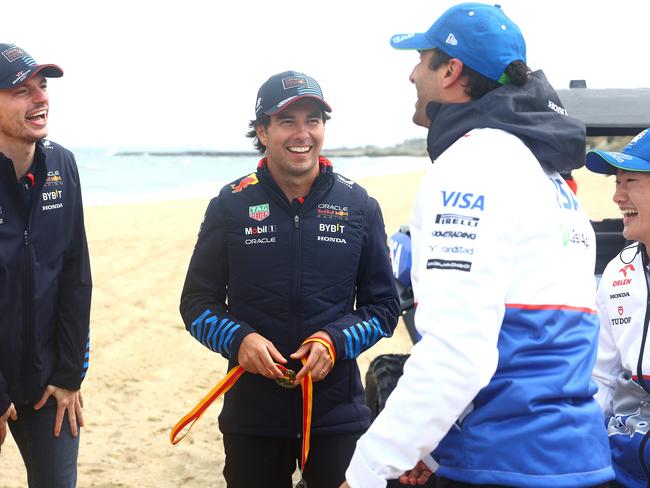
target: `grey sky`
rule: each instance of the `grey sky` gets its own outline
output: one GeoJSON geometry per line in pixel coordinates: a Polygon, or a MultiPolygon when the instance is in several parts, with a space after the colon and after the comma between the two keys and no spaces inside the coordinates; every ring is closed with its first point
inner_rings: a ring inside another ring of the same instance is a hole
{"type": "MultiPolygon", "coordinates": [[[[394,51],[389,45],[391,34],[426,30],[438,15],[456,2],[444,0],[342,0],[287,2],[252,0],[217,1],[115,0],[111,2],[34,0],[25,4],[29,15],[16,15],[3,29],[2,42],[14,42],[29,52],[37,61],[58,63],[66,73],[61,80],[51,80],[50,137],[68,146],[92,146],[197,147],[221,149],[251,149],[250,141],[244,137],[253,110],[257,88],[269,75],[289,69],[303,71],[317,79],[334,111],[327,127],[326,146],[391,145],[408,138],[425,136],[424,130],[410,123],[416,92],[407,79],[418,53],[394,51]]],[[[503,9],[521,28],[527,40],[529,66],[544,70],[555,88],[566,88],[570,79],[586,79],[589,87],[650,87],[650,63],[647,55],[650,3],[646,0],[502,0],[503,9]]]]}

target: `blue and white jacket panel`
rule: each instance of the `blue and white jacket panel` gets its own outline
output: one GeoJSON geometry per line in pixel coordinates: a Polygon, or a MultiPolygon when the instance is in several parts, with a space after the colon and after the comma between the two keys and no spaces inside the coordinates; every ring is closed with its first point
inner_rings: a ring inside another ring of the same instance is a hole
{"type": "Polygon", "coordinates": [[[413,255],[412,280],[417,305],[415,322],[422,339],[414,346],[403,375],[380,415],[359,442],[346,478],[354,488],[384,486],[381,480],[394,478],[433,451],[442,476],[463,482],[517,486],[582,486],[598,484],[613,478],[606,437],[594,395],[596,388],[589,375],[595,360],[598,326],[594,302],[595,282],[594,277],[595,241],[592,227],[560,174],[544,172],[533,155],[518,138],[497,129],[475,129],[457,141],[439,157],[425,175],[416,201],[410,226],[413,255]]]}
{"type": "MultiPolygon", "coordinates": [[[[200,342],[229,359],[230,366],[237,364],[239,346],[247,334],[257,332],[272,342],[284,357],[288,358],[306,338],[320,330],[328,332],[336,348],[337,362],[332,372],[314,387],[313,430],[315,434],[362,431],[369,425],[369,416],[355,359],[380,339],[391,335],[399,315],[399,306],[391,269],[383,221],[378,204],[359,186],[324,167],[303,204],[290,204],[273,181],[266,168],[257,171],[258,182],[237,193],[228,184],[210,204],[190,264],[181,300],[181,312],[187,328],[200,342]]],[[[262,376],[246,374],[227,395],[220,419],[220,429],[225,432],[294,437],[300,430],[300,391],[283,389],[262,376]]],[[[302,365],[291,360],[287,366],[297,371],[302,365]]]]}
{"type": "Polygon", "coordinates": [[[31,207],[26,209],[12,161],[0,153],[0,411],[5,412],[11,402],[17,405],[32,404],[39,400],[48,384],[72,390],[79,389],[88,367],[90,306],[92,287],[89,256],[85,232],[79,177],[73,153],[47,139],[36,143],[33,171],[34,183],[31,192],[31,207]]]}
{"type": "Polygon", "coordinates": [[[625,248],[607,266],[599,283],[597,302],[600,315],[600,331],[598,357],[592,374],[598,385],[597,399],[604,413],[608,431],[613,464],[618,482],[629,487],[646,487],[650,481],[645,471],[650,465],[650,450],[647,446],[650,423],[650,354],[647,342],[648,312],[648,274],[642,246],[636,243],[625,248]]]}

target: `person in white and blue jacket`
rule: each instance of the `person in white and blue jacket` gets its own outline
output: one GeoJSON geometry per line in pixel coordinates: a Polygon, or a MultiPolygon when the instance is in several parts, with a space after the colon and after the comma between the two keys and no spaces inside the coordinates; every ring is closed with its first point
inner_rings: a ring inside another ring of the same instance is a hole
{"type": "Polygon", "coordinates": [[[420,460],[429,462],[429,453],[439,465],[437,487],[496,486],[537,487],[574,487],[603,486],[613,478],[608,442],[591,375],[596,356],[598,321],[595,304],[595,237],[590,222],[561,174],[584,165],[585,126],[567,115],[557,95],[541,71],[531,73],[526,64],[526,45],[519,29],[498,6],[467,2],[450,8],[423,34],[403,34],[392,37],[393,48],[418,50],[420,59],[409,77],[418,94],[413,122],[428,128],[428,150],[433,163],[422,180],[411,218],[413,291],[416,303],[415,325],[422,338],[415,344],[399,381],[380,414],[359,441],[345,478],[351,488],[374,488],[419,464],[402,481],[415,483],[427,477],[420,460]]]}
{"type": "Polygon", "coordinates": [[[88,367],[89,329],[92,283],[84,223],[79,176],[73,153],[46,138],[49,109],[47,78],[63,76],[62,70],[56,65],[38,64],[22,49],[12,44],[0,44],[0,446],[4,440],[8,426],[25,462],[29,488],[72,488],[76,487],[79,429],[83,424],[80,388],[88,367]]]}
{"type": "Polygon", "coordinates": [[[623,214],[624,237],[632,243],[624,248],[607,266],[600,281],[597,296],[597,303],[600,314],[600,331],[598,357],[592,374],[599,387],[596,397],[605,415],[617,485],[633,488],[647,487],[650,482],[650,449],[647,444],[650,437],[650,347],[647,343],[650,314],[649,297],[649,261],[647,247],[650,243],[650,128],[635,136],[620,153],[593,149],[587,155],[586,167],[596,173],[616,176],[616,187],[613,198],[623,214]]]}

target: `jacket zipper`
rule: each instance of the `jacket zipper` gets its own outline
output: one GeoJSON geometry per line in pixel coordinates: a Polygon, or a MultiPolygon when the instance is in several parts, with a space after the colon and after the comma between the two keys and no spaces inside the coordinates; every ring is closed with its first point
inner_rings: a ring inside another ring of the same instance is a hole
{"type": "MultiPolygon", "coordinates": [[[[292,282],[293,286],[291,298],[291,338],[290,342],[297,345],[298,329],[298,324],[297,315],[301,277],[301,245],[300,212],[293,216],[294,259],[296,260],[294,267],[295,272],[295,276],[292,282]]],[[[302,436],[301,422],[302,416],[302,406],[300,401],[296,401],[296,413],[293,418],[298,419],[297,436],[299,440],[302,436]]]]}
{"type": "MultiPolygon", "coordinates": [[[[24,306],[23,325],[24,329],[23,334],[23,359],[23,374],[27,374],[31,364],[33,364],[33,352],[34,322],[33,317],[34,313],[33,306],[33,287],[32,282],[33,268],[30,236],[31,208],[27,210],[26,219],[23,237],[24,237],[23,252],[25,262],[24,271],[24,306]]],[[[33,385],[27,384],[28,392],[33,385]]]]}
{"type": "MultiPolygon", "coordinates": [[[[637,374],[638,382],[647,393],[648,389],[643,376],[643,361],[650,317],[650,285],[648,282],[648,271],[647,267],[648,263],[647,256],[647,252],[645,246],[640,245],[641,253],[641,258],[643,273],[646,283],[646,311],[645,315],[642,339],[637,366],[637,374]]],[[[645,448],[649,440],[650,430],[644,436],[639,445],[639,455],[640,463],[647,479],[647,486],[650,487],[650,471],[645,460],[645,448]]]]}
{"type": "Polygon", "coordinates": [[[643,357],[644,355],[650,319],[650,287],[648,283],[647,270],[648,261],[647,263],[645,246],[640,245],[641,255],[641,261],[643,269],[643,273],[646,283],[646,290],[647,294],[646,299],[646,311],[645,315],[642,339],[637,366],[637,376],[639,384],[641,385],[646,392],[650,393],[650,392],[643,376],[643,357]]]}
{"type": "MultiPolygon", "coordinates": [[[[290,343],[297,344],[298,332],[298,325],[297,314],[301,285],[302,264],[301,237],[301,214],[306,205],[317,196],[320,196],[320,190],[325,183],[325,179],[319,177],[316,181],[305,201],[301,204],[297,214],[293,215],[292,234],[293,240],[291,250],[294,259],[291,273],[290,316],[290,343]]],[[[269,174],[268,176],[269,180],[266,185],[278,203],[280,203],[293,214],[294,207],[277,185],[269,174]]],[[[296,415],[294,416],[297,420],[296,429],[296,438],[300,439],[302,436],[302,404],[300,395],[295,395],[296,415]]],[[[260,178],[262,182],[266,178],[260,178]]]]}
{"type": "MultiPolygon", "coordinates": [[[[290,344],[295,344],[297,340],[297,320],[296,316],[299,291],[301,253],[300,238],[300,212],[291,218],[290,226],[292,233],[292,243],[290,251],[292,255],[292,264],[290,272],[290,291],[289,299],[290,313],[289,336],[290,344]]],[[[284,208],[292,215],[294,211],[294,207],[269,174],[267,182],[265,178],[260,178],[261,182],[265,183],[273,199],[284,208]]],[[[295,426],[296,438],[300,439],[302,436],[301,432],[302,418],[302,407],[300,395],[295,394],[295,426]]]]}

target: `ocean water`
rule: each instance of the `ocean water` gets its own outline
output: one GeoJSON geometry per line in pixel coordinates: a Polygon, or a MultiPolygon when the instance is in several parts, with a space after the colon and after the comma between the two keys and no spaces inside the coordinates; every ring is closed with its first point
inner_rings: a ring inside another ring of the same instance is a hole
{"type": "MultiPolygon", "coordinates": [[[[254,171],[260,158],[256,156],[231,156],[153,155],[145,152],[131,155],[116,155],[120,152],[132,152],[128,149],[100,148],[72,148],[78,164],[85,206],[109,205],[114,204],[210,197],[216,195],[223,185],[254,171]]],[[[386,157],[346,157],[332,158],[334,170],[353,180],[374,176],[420,171],[430,164],[427,157],[390,156],[386,157]]]]}

